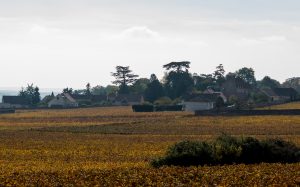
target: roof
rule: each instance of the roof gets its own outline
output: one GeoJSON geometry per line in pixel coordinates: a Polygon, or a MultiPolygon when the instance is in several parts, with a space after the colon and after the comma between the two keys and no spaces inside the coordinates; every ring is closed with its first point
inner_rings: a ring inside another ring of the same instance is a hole
{"type": "Polygon", "coordinates": [[[221,93],[213,93],[209,94],[206,93],[202,94],[193,94],[186,98],[186,101],[189,102],[216,102],[219,96],[220,97],[221,97],[221,93]]]}
{"type": "Polygon", "coordinates": [[[273,89],[269,88],[264,88],[260,90],[265,94],[270,97],[274,96],[278,96],[274,91],[273,89]]]}
{"type": "Polygon", "coordinates": [[[134,102],[140,102],[143,96],[139,94],[120,94],[116,96],[115,100],[117,101],[121,101],[134,102]]]}
{"type": "Polygon", "coordinates": [[[76,101],[70,94],[66,93],[64,93],[63,96],[64,98],[71,102],[76,103],[76,101]]]}
{"type": "Polygon", "coordinates": [[[291,97],[289,96],[294,96],[298,95],[298,93],[295,89],[291,88],[274,88],[273,91],[279,96],[286,96],[291,97]]]}
{"type": "Polygon", "coordinates": [[[25,97],[21,96],[3,96],[2,101],[4,103],[19,105],[29,105],[29,103],[27,99],[25,97]]]}

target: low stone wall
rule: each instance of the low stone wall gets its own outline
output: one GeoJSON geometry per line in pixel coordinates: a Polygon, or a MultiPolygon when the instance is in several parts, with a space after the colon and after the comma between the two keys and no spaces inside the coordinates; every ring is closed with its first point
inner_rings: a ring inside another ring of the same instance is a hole
{"type": "Polygon", "coordinates": [[[240,110],[222,111],[196,111],[195,114],[197,116],[256,116],[275,115],[300,115],[300,109],[293,109],[289,110],[240,110]]]}

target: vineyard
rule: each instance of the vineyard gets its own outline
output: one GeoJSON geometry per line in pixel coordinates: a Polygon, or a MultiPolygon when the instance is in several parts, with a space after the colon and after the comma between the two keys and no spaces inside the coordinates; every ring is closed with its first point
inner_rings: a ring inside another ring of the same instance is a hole
{"type": "MultiPolygon", "coordinates": [[[[133,113],[130,107],[113,107],[111,108],[100,108],[60,110],[30,110],[18,111],[14,114],[4,114],[0,116],[0,184],[15,186],[34,186],[38,185],[55,186],[63,185],[68,186],[136,186],[140,185],[155,186],[169,185],[174,186],[211,186],[215,185],[224,186],[256,186],[276,185],[281,186],[295,186],[300,185],[300,164],[272,164],[190,167],[186,168],[174,167],[152,168],[149,163],[152,159],[162,156],[170,145],[183,140],[204,140],[211,141],[224,132],[234,136],[251,136],[261,139],[278,137],[295,143],[300,146],[300,116],[270,116],[244,117],[240,116],[232,117],[196,117],[192,113],[180,112],[133,113]]],[[[280,106],[275,108],[300,108],[300,102],[280,106]]]]}

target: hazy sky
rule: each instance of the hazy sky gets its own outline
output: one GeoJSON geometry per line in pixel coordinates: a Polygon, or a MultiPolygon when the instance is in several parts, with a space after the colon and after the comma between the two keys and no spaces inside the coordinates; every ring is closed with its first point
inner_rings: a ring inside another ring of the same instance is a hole
{"type": "Polygon", "coordinates": [[[211,73],[219,63],[223,63],[227,71],[234,71],[242,67],[253,67],[256,71],[257,78],[268,75],[281,81],[294,76],[299,76],[300,62],[300,0],[149,0],[16,0],[0,0],[0,87],[20,87],[32,82],[43,88],[82,87],[88,82],[94,85],[109,85],[113,79],[110,75],[116,65],[129,65],[133,71],[143,77],[149,77],[151,73],[155,73],[161,78],[163,74],[162,65],[172,61],[178,61],[187,60],[192,62],[191,71],[197,73],[211,73]]]}

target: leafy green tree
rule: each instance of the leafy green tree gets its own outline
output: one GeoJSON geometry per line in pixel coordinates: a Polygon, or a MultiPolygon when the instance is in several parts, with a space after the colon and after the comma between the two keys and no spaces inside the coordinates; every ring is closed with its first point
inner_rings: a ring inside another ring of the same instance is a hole
{"type": "Polygon", "coordinates": [[[253,86],[257,85],[256,84],[255,72],[252,68],[248,68],[244,67],[245,68],[242,68],[237,71],[236,70],[236,74],[235,72],[236,76],[242,79],[247,83],[253,86]]]}
{"type": "Polygon", "coordinates": [[[132,70],[129,69],[129,66],[116,66],[116,72],[112,72],[111,74],[116,80],[112,83],[119,86],[119,93],[126,94],[124,93],[129,93],[129,85],[131,85],[137,81],[137,77],[139,77],[139,76],[132,73],[132,70]]]}
{"type": "Polygon", "coordinates": [[[107,95],[112,94],[117,94],[115,93],[119,92],[119,87],[117,86],[111,85],[109,85],[105,88],[106,92],[107,95]]]}
{"type": "Polygon", "coordinates": [[[39,94],[39,89],[40,88],[36,87],[35,86],[32,98],[32,103],[33,105],[37,105],[41,100],[40,93],[39,94]]]}
{"type": "Polygon", "coordinates": [[[189,91],[192,90],[194,83],[192,76],[188,71],[190,67],[190,62],[186,61],[182,61],[184,62],[172,62],[163,66],[167,71],[170,71],[166,74],[165,81],[165,86],[167,94],[167,95],[173,99],[177,98],[182,96],[189,91]]]}
{"type": "Polygon", "coordinates": [[[194,74],[193,77],[194,82],[194,86],[196,90],[203,91],[210,87],[214,88],[216,86],[215,79],[214,79],[212,74],[202,74],[200,75],[194,74]]]}
{"type": "Polygon", "coordinates": [[[276,88],[281,86],[280,83],[281,82],[276,81],[278,80],[273,79],[268,76],[265,76],[258,84],[260,88],[276,88]]]}
{"type": "Polygon", "coordinates": [[[164,90],[162,85],[158,79],[157,78],[155,74],[152,74],[149,82],[145,91],[145,100],[150,102],[152,103],[159,98],[163,97],[164,95],[164,90]]]}
{"type": "Polygon", "coordinates": [[[63,93],[73,94],[73,88],[67,88],[69,87],[63,89],[63,93]]]}
{"type": "Polygon", "coordinates": [[[106,88],[102,86],[98,85],[94,87],[91,89],[91,94],[96,95],[106,95],[107,93],[106,92],[106,88]]]}
{"type": "Polygon", "coordinates": [[[282,85],[284,87],[289,88],[293,88],[299,92],[300,94],[300,77],[292,77],[294,78],[290,78],[285,81],[282,85]]]}
{"type": "Polygon", "coordinates": [[[91,93],[94,95],[105,95],[114,94],[118,92],[119,88],[118,86],[110,85],[106,86],[106,87],[98,85],[96,86],[91,89],[91,93]]]}
{"type": "Polygon", "coordinates": [[[19,96],[21,96],[25,98],[29,105],[30,104],[32,106],[36,106],[41,100],[40,96],[39,89],[38,87],[33,85],[34,84],[28,84],[26,88],[24,89],[23,87],[19,92],[19,96]]]}
{"type": "Polygon", "coordinates": [[[140,94],[144,94],[146,89],[147,89],[147,85],[150,83],[150,80],[146,78],[141,78],[137,80],[130,88],[130,92],[140,94]]]}
{"type": "Polygon", "coordinates": [[[251,92],[250,99],[252,100],[256,103],[267,103],[269,101],[269,97],[263,93],[261,92],[253,92],[252,94],[251,92]]]}

